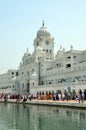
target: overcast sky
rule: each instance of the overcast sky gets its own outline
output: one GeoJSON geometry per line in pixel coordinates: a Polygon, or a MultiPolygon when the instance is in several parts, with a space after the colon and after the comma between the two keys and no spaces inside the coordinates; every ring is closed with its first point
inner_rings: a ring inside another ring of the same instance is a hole
{"type": "Polygon", "coordinates": [[[55,42],[55,53],[59,48],[61,44],[65,49],[66,50],[70,49],[71,44],[75,50],[85,50],[86,48],[86,0],[0,0],[0,74],[5,73],[6,73],[8,69],[14,69],[18,67],[22,58],[23,55],[26,50],[27,47],[32,54],[33,50],[33,41],[36,36],[36,34],[39,29],[42,25],[42,21],[44,20],[45,21],[45,25],[48,29],[52,36],[54,36],[55,42]]]}

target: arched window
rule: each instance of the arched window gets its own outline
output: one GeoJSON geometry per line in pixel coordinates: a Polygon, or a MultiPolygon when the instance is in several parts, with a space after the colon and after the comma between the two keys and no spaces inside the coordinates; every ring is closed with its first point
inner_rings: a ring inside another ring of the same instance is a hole
{"type": "Polygon", "coordinates": [[[29,70],[28,72],[27,70],[27,76],[31,75],[30,74],[29,70]]]}
{"type": "Polygon", "coordinates": [[[24,82],[22,85],[22,88],[24,88],[24,82]]]}
{"type": "Polygon", "coordinates": [[[34,69],[32,69],[31,73],[32,71],[32,75],[34,73],[34,69]]]}
{"type": "Polygon", "coordinates": [[[34,86],[34,81],[33,83],[33,88],[34,86]]]}

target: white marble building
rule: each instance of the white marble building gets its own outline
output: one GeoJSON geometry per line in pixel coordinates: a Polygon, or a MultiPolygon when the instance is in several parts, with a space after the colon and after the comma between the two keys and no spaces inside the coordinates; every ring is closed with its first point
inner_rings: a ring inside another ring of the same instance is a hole
{"type": "Polygon", "coordinates": [[[49,92],[54,92],[54,93],[58,90],[64,91],[66,88],[66,90],[71,89],[71,90],[75,89],[77,91],[80,89],[84,90],[85,88],[86,90],[86,50],[81,51],[79,50],[74,50],[72,45],[71,44],[70,50],[66,51],[65,50],[61,45],[60,48],[57,52],[57,54],[55,54],[54,49],[54,38],[52,37],[50,32],[48,31],[43,22],[42,26],[37,32],[36,37],[33,42],[34,48],[34,50],[32,54],[27,49],[22,58],[20,64],[19,68],[16,70],[8,70],[7,73],[0,75],[0,92],[4,92],[21,93],[28,93],[35,94],[38,92],[44,93],[49,92]]]}

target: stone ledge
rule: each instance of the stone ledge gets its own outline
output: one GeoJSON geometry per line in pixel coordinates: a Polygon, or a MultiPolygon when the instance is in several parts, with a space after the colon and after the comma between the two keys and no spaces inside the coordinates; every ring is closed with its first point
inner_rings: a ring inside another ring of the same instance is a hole
{"type": "Polygon", "coordinates": [[[49,106],[55,106],[59,107],[57,106],[61,107],[65,107],[78,108],[82,108],[86,109],[86,101],[85,103],[71,102],[67,101],[63,101],[59,102],[60,101],[45,100],[30,100],[32,101],[29,100],[25,102],[24,103],[21,99],[21,101],[16,101],[14,98],[13,100],[9,100],[5,102],[4,100],[0,100],[1,103],[15,103],[22,104],[26,104],[30,105],[28,104],[33,105],[42,105],[46,106],[44,105],[49,106]]]}

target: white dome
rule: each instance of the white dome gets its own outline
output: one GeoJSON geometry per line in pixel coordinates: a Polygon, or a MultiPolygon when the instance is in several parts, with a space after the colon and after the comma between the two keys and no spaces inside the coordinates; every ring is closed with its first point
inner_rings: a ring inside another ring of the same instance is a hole
{"type": "Polygon", "coordinates": [[[31,56],[31,55],[28,51],[28,47],[25,53],[24,52],[24,57],[31,56]]]}
{"type": "MultiPolygon", "coordinates": [[[[22,57],[22,60],[23,64],[26,64],[30,63],[31,59],[31,55],[28,51],[28,48],[27,50],[22,57]]],[[[20,65],[21,65],[21,64],[20,63],[20,65]]]]}
{"type": "Polygon", "coordinates": [[[44,23],[43,21],[42,27],[38,30],[37,35],[37,37],[44,36],[51,36],[51,35],[47,29],[44,25],[44,23]]]}

